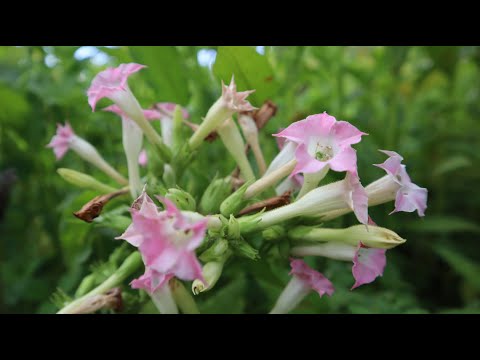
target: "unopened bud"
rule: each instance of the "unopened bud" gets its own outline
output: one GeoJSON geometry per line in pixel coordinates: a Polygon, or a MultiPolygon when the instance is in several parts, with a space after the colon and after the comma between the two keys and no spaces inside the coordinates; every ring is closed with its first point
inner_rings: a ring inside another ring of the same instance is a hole
{"type": "Polygon", "coordinates": [[[225,199],[230,195],[232,191],[232,187],[231,178],[229,177],[218,179],[215,177],[203,194],[199,204],[199,209],[201,213],[206,214],[214,214],[219,212],[220,206],[225,199]]]}
{"type": "Polygon", "coordinates": [[[91,176],[71,169],[65,168],[58,168],[57,172],[64,180],[72,184],[81,188],[96,190],[103,193],[107,193],[116,192],[117,189],[102,183],[91,176]]]}
{"type": "Polygon", "coordinates": [[[191,211],[195,211],[196,207],[196,202],[194,198],[187,192],[181,189],[177,188],[169,188],[165,197],[173,202],[180,210],[191,211]]]}

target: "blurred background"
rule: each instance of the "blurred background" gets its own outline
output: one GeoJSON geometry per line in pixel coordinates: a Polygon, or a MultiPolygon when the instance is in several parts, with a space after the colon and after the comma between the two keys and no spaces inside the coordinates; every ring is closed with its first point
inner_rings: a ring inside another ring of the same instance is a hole
{"type": "MultiPolygon", "coordinates": [[[[77,134],[92,142],[107,160],[126,175],[126,165],[121,140],[121,124],[114,115],[99,111],[93,113],[87,103],[86,91],[93,77],[106,67],[132,61],[148,65],[147,69],[133,76],[129,83],[144,109],[159,101],[176,102],[188,108],[193,122],[197,123],[220,94],[220,78],[228,83],[233,72],[239,90],[256,89],[250,100],[257,107],[270,98],[278,107],[277,114],[262,131],[261,140],[268,161],[278,152],[272,133],[294,121],[325,111],[339,119],[348,121],[369,134],[357,146],[360,175],[364,186],[384,174],[370,164],[383,162],[385,158],[377,149],[395,150],[404,156],[408,172],[415,183],[430,190],[426,218],[418,218],[415,213],[400,213],[389,216],[393,203],[372,208],[369,212],[378,225],[390,228],[408,240],[406,244],[388,252],[388,263],[383,277],[350,293],[352,278],[349,264],[317,259],[320,270],[333,279],[337,291],[333,297],[318,299],[318,295],[311,294],[295,312],[322,313],[480,313],[480,191],[480,47],[152,47],[0,47],[0,313],[47,313],[56,311],[51,299],[57,288],[71,295],[93,264],[106,259],[118,244],[111,240],[121,232],[99,224],[89,225],[70,215],[89,199],[88,195],[66,183],[56,173],[57,167],[67,167],[89,173],[104,181],[108,179],[70,152],[58,162],[46,145],[54,134],[57,122],[69,121],[77,134]]],[[[202,312],[266,312],[288,278],[286,267],[277,273],[246,262],[238,262],[228,269],[216,288],[201,301],[202,312]]],[[[225,160],[223,145],[219,141],[203,147],[187,188],[200,195],[216,172],[225,177],[232,169],[232,159],[225,160]]],[[[350,215],[336,221],[337,226],[356,224],[350,215]]],[[[109,100],[102,100],[97,109],[109,104],[109,100]]]]}

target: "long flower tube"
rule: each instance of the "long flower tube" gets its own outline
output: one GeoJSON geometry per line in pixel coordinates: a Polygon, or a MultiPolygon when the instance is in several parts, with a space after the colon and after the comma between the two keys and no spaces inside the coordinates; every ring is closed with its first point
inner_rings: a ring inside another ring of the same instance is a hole
{"type": "Polygon", "coordinates": [[[127,185],[128,181],[109,164],[104,159],[99,153],[95,147],[84,139],[76,135],[68,122],[66,122],[64,126],[57,124],[57,130],[56,135],[54,135],[47,147],[52,148],[58,161],[66,154],[66,152],[70,149],[86,161],[94,165],[95,166],[121,185],[127,185]]]}
{"type": "Polygon", "coordinates": [[[164,161],[168,162],[171,158],[171,153],[168,147],[163,143],[162,139],[145,117],[139,102],[131,91],[128,85],[128,77],[132,74],[146,67],[146,66],[134,63],[122,64],[115,68],[109,68],[97,74],[87,92],[88,100],[93,112],[99,99],[106,97],[112,100],[125,113],[127,117],[133,120],[141,129],[149,141],[158,148],[159,154],[164,161]]]}

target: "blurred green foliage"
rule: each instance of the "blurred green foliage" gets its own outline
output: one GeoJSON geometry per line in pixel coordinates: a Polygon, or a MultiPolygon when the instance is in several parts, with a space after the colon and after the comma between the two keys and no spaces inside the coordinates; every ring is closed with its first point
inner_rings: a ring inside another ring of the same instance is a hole
{"type": "MultiPolygon", "coordinates": [[[[260,47],[188,47],[174,47],[89,47],[90,52],[78,47],[0,47],[0,172],[13,167],[18,180],[11,186],[1,181],[0,258],[0,313],[55,312],[51,297],[58,287],[72,297],[82,278],[93,271],[107,271],[105,277],[114,270],[101,265],[120,244],[112,239],[122,232],[107,225],[115,217],[125,220],[125,207],[107,213],[122,201],[117,200],[107,206],[99,222],[93,225],[82,222],[70,215],[96,194],[75,189],[57,176],[56,167],[67,167],[88,173],[109,184],[109,179],[70,152],[57,164],[51,149],[44,148],[54,133],[57,122],[70,121],[75,131],[96,146],[105,158],[123,174],[127,173],[121,141],[121,124],[114,115],[100,111],[92,113],[84,93],[95,74],[106,66],[132,61],[148,65],[128,83],[145,109],[158,101],[177,102],[189,109],[192,122],[199,122],[221,91],[220,80],[228,82],[234,72],[239,90],[258,89],[251,98],[254,106],[259,106],[267,98],[278,104],[278,113],[261,132],[261,141],[268,162],[275,156],[277,149],[271,133],[309,115],[326,111],[338,119],[348,121],[370,135],[357,145],[360,175],[364,185],[383,175],[381,170],[370,165],[383,162],[384,158],[376,149],[395,150],[404,156],[408,171],[414,182],[430,190],[426,218],[420,219],[413,213],[387,214],[394,208],[392,203],[372,208],[370,214],[379,225],[390,228],[409,240],[405,245],[388,252],[388,264],[383,277],[352,292],[351,264],[312,258],[317,268],[333,281],[337,290],[333,297],[320,300],[316,294],[309,295],[295,313],[480,313],[480,194],[478,187],[480,178],[480,47],[260,47]]],[[[214,290],[197,297],[201,312],[256,313],[268,311],[288,279],[287,268],[274,262],[253,262],[246,259],[234,259],[227,267],[214,290]]],[[[197,201],[216,173],[224,177],[234,169],[234,161],[226,157],[221,141],[202,146],[189,172],[179,185],[196,196],[197,201]]],[[[351,214],[335,221],[339,227],[357,223],[351,214]]],[[[108,100],[102,100],[96,108],[109,104],[108,100]]]]}

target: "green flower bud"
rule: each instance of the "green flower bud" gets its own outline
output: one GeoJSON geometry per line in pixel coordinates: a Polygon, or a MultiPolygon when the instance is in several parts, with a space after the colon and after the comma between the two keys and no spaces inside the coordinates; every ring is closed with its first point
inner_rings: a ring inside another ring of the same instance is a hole
{"type": "Polygon", "coordinates": [[[205,282],[198,279],[194,280],[192,284],[192,292],[196,295],[200,294],[199,293],[207,291],[213,288],[216,283],[221,275],[225,263],[232,254],[232,252],[228,249],[216,261],[211,261],[207,263],[203,266],[202,273],[205,282]]]}
{"type": "Polygon", "coordinates": [[[62,178],[68,182],[81,188],[96,190],[102,193],[110,193],[119,190],[112,187],[102,183],[91,176],[71,169],[65,168],[60,168],[56,171],[62,178]]]}
{"type": "Polygon", "coordinates": [[[225,199],[231,194],[232,190],[231,178],[229,177],[218,179],[216,175],[215,177],[204,192],[200,201],[199,208],[200,212],[204,214],[214,214],[219,212],[220,206],[225,199]]]}
{"type": "Polygon", "coordinates": [[[230,244],[235,253],[236,254],[240,256],[248,258],[252,260],[256,260],[260,259],[259,253],[257,249],[253,248],[250,244],[246,242],[243,238],[240,237],[230,241],[230,244]]]}
{"type": "Polygon", "coordinates": [[[203,262],[216,261],[223,258],[223,256],[229,248],[229,244],[227,240],[225,239],[217,239],[213,244],[212,246],[202,253],[199,257],[203,262]]]}
{"type": "Polygon", "coordinates": [[[244,196],[245,192],[249,186],[254,182],[252,181],[248,181],[243,185],[236,191],[223,201],[220,206],[220,210],[221,214],[228,218],[231,215],[236,215],[240,210],[244,208],[247,203],[247,200],[244,200],[244,196]]]}
{"type": "Polygon", "coordinates": [[[368,231],[365,225],[356,225],[343,229],[336,229],[318,228],[306,226],[299,226],[294,228],[288,232],[288,236],[293,240],[299,242],[340,242],[351,245],[357,246],[360,242],[366,246],[374,248],[390,249],[399,245],[407,241],[392,231],[383,227],[373,226],[369,226],[368,231]]]}
{"type": "Polygon", "coordinates": [[[270,241],[274,242],[279,240],[285,237],[286,236],[286,232],[285,228],[279,225],[275,225],[267,229],[262,232],[262,236],[265,241],[270,241]]]}
{"type": "Polygon", "coordinates": [[[240,227],[237,219],[232,215],[230,215],[227,228],[227,237],[230,239],[236,239],[240,238],[240,227]]]}
{"type": "Polygon", "coordinates": [[[164,198],[170,199],[180,210],[191,211],[195,211],[196,207],[196,203],[194,198],[187,192],[179,188],[169,188],[164,198]]]}

